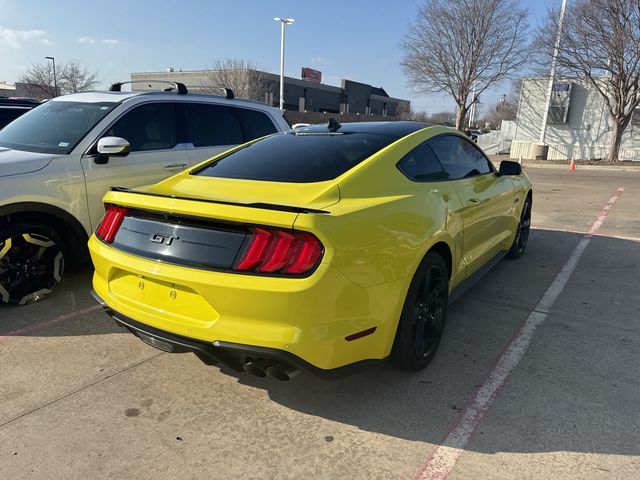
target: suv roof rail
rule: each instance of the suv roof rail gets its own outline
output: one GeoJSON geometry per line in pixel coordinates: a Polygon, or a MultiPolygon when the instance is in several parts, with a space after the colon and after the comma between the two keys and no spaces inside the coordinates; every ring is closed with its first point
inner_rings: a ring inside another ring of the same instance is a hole
{"type": "Polygon", "coordinates": [[[119,82],[114,83],[110,86],[109,91],[114,92],[120,92],[122,85],[128,84],[141,83],[165,83],[173,86],[168,88],[163,89],[163,91],[170,91],[174,89],[172,88],[177,88],[177,93],[185,96],[188,92],[187,87],[183,83],[179,82],[170,81],[164,80],[133,80],[135,81],[119,82]]]}
{"type": "Polygon", "coordinates": [[[214,87],[223,91],[224,91],[225,97],[227,99],[235,99],[235,95],[232,89],[231,88],[221,87],[214,87]]]}

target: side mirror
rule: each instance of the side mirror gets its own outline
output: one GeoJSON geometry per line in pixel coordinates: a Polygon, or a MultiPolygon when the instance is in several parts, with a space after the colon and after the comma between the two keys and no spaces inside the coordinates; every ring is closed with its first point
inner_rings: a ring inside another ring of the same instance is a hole
{"type": "MultiPolygon", "coordinates": [[[[119,137],[103,137],[98,141],[97,148],[98,155],[96,159],[101,157],[118,156],[122,157],[128,155],[130,151],[130,145],[128,141],[119,137]]],[[[95,163],[101,163],[100,161],[95,163]]]]}
{"type": "Polygon", "coordinates": [[[520,164],[516,162],[504,160],[500,163],[499,172],[498,171],[499,176],[508,175],[518,175],[522,174],[522,168],[520,164]]]}

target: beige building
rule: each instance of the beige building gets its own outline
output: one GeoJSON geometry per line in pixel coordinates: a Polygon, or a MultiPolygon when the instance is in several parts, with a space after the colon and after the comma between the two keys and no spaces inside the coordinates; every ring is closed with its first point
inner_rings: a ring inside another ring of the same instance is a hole
{"type": "MultiPolygon", "coordinates": [[[[606,106],[602,97],[587,79],[559,79],[554,84],[547,126],[545,142],[549,146],[548,159],[561,160],[576,160],[607,159],[612,133],[610,118],[606,106]]],[[[530,78],[523,82],[518,108],[516,132],[511,147],[511,158],[531,159],[535,154],[535,145],[539,143],[540,134],[548,84],[548,78],[530,78]]],[[[619,160],[640,161],[640,111],[634,117],[623,136],[619,160]]]]}

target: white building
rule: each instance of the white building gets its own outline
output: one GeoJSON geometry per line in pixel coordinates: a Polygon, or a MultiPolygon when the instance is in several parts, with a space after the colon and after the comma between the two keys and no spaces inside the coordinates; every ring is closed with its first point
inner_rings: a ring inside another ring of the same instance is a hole
{"type": "MultiPolygon", "coordinates": [[[[554,84],[551,104],[549,112],[545,142],[549,147],[547,158],[553,160],[579,160],[606,159],[609,151],[612,132],[610,117],[603,98],[587,79],[559,79],[554,84]]],[[[531,159],[535,153],[533,146],[539,143],[542,121],[548,86],[548,78],[533,78],[524,80],[519,101],[517,117],[517,128],[511,148],[511,158],[531,159]]],[[[636,113],[623,136],[620,154],[620,160],[640,161],[640,113],[636,113]]]]}

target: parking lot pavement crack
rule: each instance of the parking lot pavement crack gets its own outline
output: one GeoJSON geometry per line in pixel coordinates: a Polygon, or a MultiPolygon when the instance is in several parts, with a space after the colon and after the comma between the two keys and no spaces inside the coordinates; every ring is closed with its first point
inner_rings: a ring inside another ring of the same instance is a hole
{"type": "Polygon", "coordinates": [[[165,352],[161,352],[134,364],[130,365],[123,369],[109,375],[103,377],[80,388],[59,397],[27,412],[21,414],[1,424],[0,425],[0,429],[22,418],[30,415],[70,397],[89,389],[110,379],[146,363],[160,356],[165,354],[165,352]]]}

